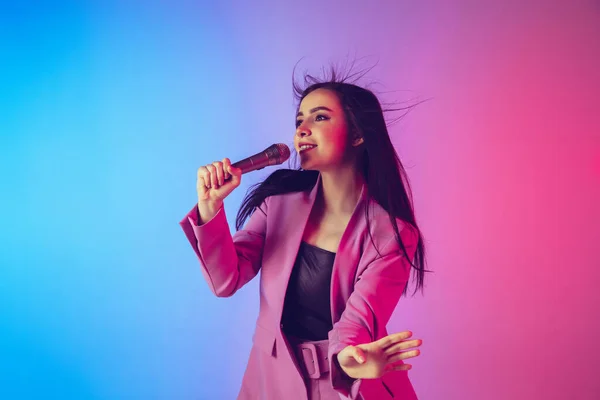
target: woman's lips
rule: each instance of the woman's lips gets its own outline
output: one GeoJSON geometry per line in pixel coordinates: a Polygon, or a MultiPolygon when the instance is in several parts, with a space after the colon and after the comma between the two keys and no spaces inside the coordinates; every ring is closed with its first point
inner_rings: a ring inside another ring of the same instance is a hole
{"type": "Polygon", "coordinates": [[[311,150],[317,147],[318,146],[312,146],[314,147],[310,147],[305,149],[300,149],[300,153],[303,153],[311,150]]]}

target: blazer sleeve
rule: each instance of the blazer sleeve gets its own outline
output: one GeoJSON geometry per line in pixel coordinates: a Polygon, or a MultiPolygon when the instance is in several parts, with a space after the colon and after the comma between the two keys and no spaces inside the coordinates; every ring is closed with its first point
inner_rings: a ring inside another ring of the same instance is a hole
{"type": "Polygon", "coordinates": [[[192,246],[200,263],[202,273],[213,293],[219,297],[229,297],[258,274],[261,266],[264,243],[266,233],[268,198],[258,207],[257,207],[249,219],[244,228],[231,235],[224,207],[219,210],[215,216],[204,224],[198,226],[198,214],[196,205],[183,219],[180,224],[188,240],[192,246]]]}
{"type": "MultiPolygon", "coordinates": [[[[329,342],[328,357],[330,365],[330,381],[335,390],[352,399],[358,398],[361,379],[354,379],[347,376],[341,369],[337,360],[337,354],[347,346],[367,343],[377,340],[378,332],[385,328],[392,314],[409,279],[411,266],[397,242],[393,234],[391,239],[383,246],[380,257],[375,258],[363,271],[358,278],[353,291],[348,300],[344,311],[329,333],[329,342]]],[[[400,236],[409,256],[413,259],[418,239],[416,232],[410,225],[404,223],[400,236]]]]}

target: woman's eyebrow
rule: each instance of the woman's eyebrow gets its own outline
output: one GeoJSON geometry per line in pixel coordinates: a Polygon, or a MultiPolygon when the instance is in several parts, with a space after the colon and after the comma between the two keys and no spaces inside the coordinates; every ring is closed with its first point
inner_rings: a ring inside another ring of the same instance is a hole
{"type": "MultiPolygon", "coordinates": [[[[310,114],[311,114],[318,111],[323,110],[329,111],[332,112],[332,110],[324,106],[319,106],[310,110],[310,114]]],[[[298,112],[297,114],[297,118],[299,116],[303,116],[303,114],[302,112],[298,112]]]]}

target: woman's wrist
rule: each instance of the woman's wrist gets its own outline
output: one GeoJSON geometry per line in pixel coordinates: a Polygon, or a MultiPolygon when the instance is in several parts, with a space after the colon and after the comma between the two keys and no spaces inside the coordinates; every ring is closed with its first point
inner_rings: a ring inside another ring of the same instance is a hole
{"type": "Polygon", "coordinates": [[[338,357],[339,353],[335,355],[334,363],[335,365],[339,370],[342,376],[342,379],[347,380],[353,380],[357,379],[351,376],[350,376],[348,372],[341,364],[338,357]]]}
{"type": "Polygon", "coordinates": [[[202,201],[198,202],[197,211],[198,209],[199,224],[203,224],[211,220],[218,212],[223,205],[223,201],[211,202],[206,202],[202,201]]]}

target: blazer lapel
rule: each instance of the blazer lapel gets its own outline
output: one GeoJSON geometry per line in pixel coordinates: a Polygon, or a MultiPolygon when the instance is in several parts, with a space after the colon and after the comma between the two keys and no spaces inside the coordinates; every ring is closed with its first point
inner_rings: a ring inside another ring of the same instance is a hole
{"type": "Polygon", "coordinates": [[[280,231],[286,236],[277,241],[284,247],[278,253],[282,254],[281,273],[280,278],[282,283],[277,286],[279,290],[278,296],[280,300],[281,307],[280,316],[283,309],[284,300],[292,270],[296,260],[303,234],[321,182],[321,175],[319,174],[315,185],[310,192],[302,192],[295,194],[291,201],[287,201],[282,204],[285,208],[280,215],[286,217],[281,219],[281,224],[285,224],[280,231]]]}
{"type": "Polygon", "coordinates": [[[353,290],[355,277],[362,251],[362,237],[361,233],[365,230],[366,224],[363,217],[367,203],[368,197],[366,184],[363,184],[359,198],[347,226],[343,232],[333,266],[330,290],[331,316],[334,324],[340,319],[345,307],[347,301],[353,290]]]}

